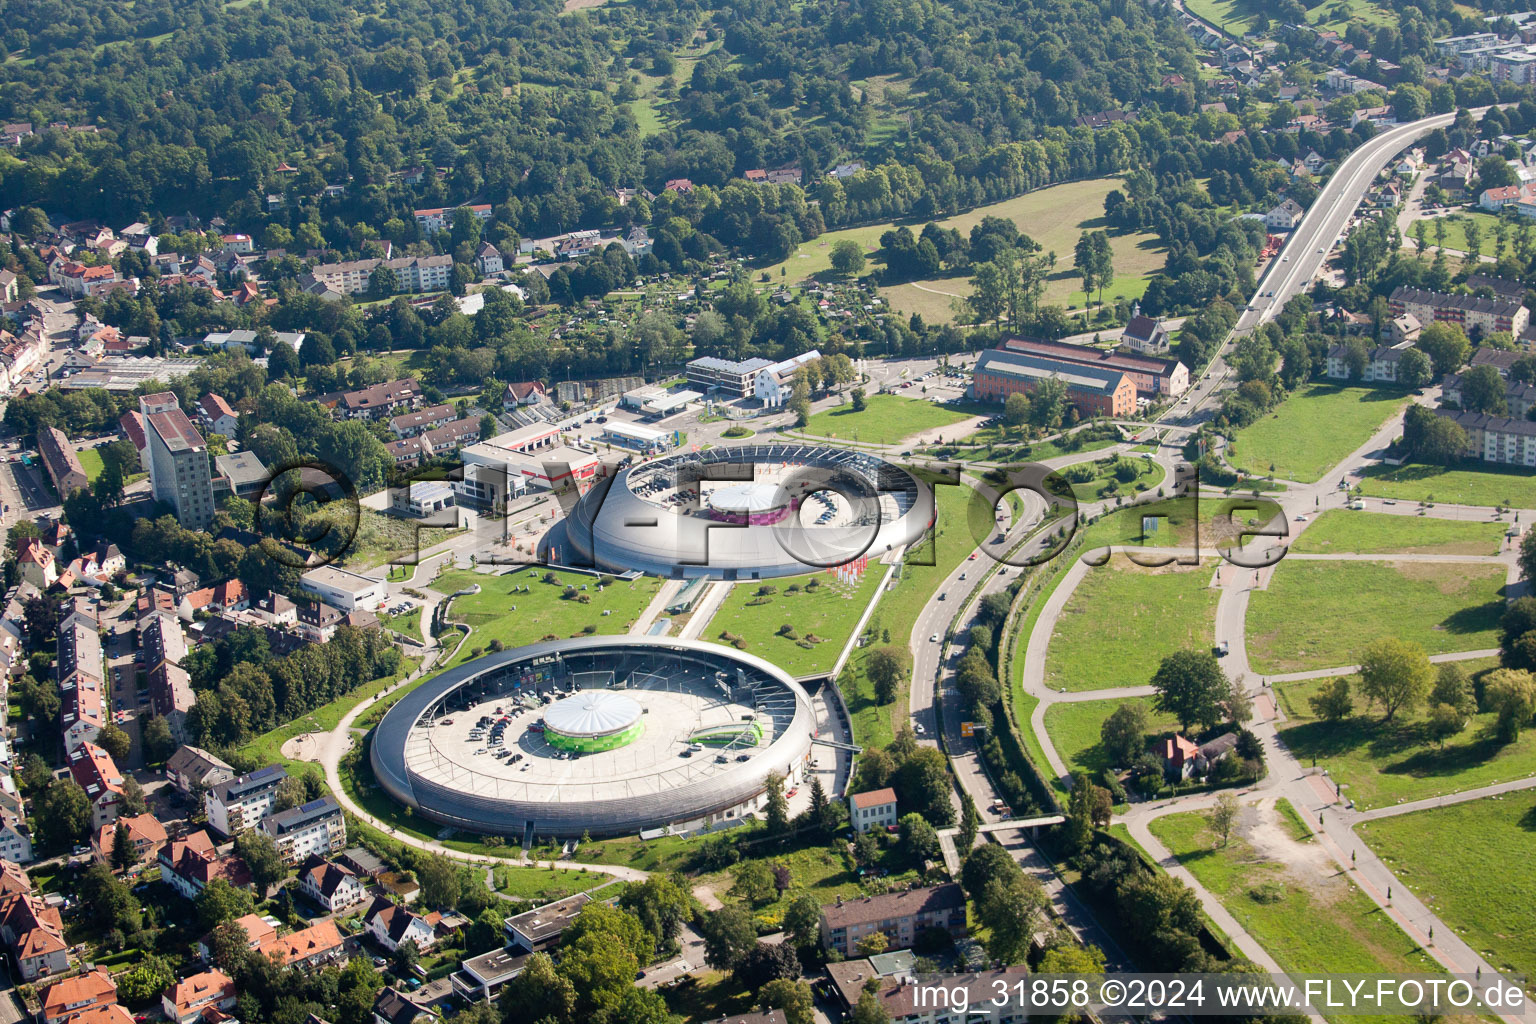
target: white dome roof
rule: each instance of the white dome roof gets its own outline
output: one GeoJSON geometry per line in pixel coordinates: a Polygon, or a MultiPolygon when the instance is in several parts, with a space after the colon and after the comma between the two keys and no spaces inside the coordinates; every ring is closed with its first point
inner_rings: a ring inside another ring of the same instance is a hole
{"type": "Polygon", "coordinates": [[[597,737],[619,732],[633,725],[642,714],[641,706],[632,698],[620,692],[608,690],[593,690],[578,693],[554,703],[546,711],[544,717],[547,728],[564,735],[574,737],[597,737]]]}
{"type": "Polygon", "coordinates": [[[782,507],[790,502],[788,492],[775,483],[745,483],[716,488],[710,492],[708,500],[710,507],[721,511],[735,513],[759,513],[782,507]]]}

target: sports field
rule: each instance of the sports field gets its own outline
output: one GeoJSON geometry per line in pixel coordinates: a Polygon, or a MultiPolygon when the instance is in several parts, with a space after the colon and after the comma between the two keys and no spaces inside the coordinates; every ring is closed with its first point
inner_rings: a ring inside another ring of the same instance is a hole
{"type": "Polygon", "coordinates": [[[928,400],[888,394],[867,397],[865,410],[855,412],[851,403],[812,414],[801,432],[818,437],[875,444],[894,444],[911,435],[965,421],[976,415],[975,411],[941,405],[928,400]]]}

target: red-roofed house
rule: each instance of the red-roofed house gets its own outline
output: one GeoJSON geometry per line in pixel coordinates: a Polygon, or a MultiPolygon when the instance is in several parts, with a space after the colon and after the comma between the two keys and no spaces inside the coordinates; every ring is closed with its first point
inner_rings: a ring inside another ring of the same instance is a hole
{"type": "Polygon", "coordinates": [[[228,402],[221,396],[211,393],[205,393],[199,401],[199,408],[203,422],[211,432],[230,437],[234,437],[238,427],[238,416],[228,402]]]}
{"type": "Polygon", "coordinates": [[[317,967],[340,958],[344,952],[344,942],[334,921],[325,921],[286,936],[279,936],[267,940],[257,948],[263,956],[277,955],[284,966],[294,966],[307,969],[317,967]]]}
{"type": "Polygon", "coordinates": [[[61,972],[68,967],[67,944],[64,939],[62,920],[58,911],[46,905],[41,898],[29,892],[8,894],[0,902],[0,935],[12,953],[22,979],[29,982],[41,977],[61,972]]]}
{"type": "MultiPolygon", "coordinates": [[[[247,936],[247,949],[255,950],[277,937],[276,927],[257,914],[251,913],[234,920],[233,924],[243,929],[247,936]]],[[[212,959],[213,951],[211,945],[213,932],[210,932],[198,941],[198,955],[205,961],[212,959]]]]}
{"type": "Polygon", "coordinates": [[[882,789],[854,794],[849,799],[851,824],[857,831],[862,832],[872,829],[882,830],[897,823],[897,798],[893,789],[888,787],[882,789]]]}
{"type": "Polygon", "coordinates": [[[299,873],[299,892],[332,914],[337,913],[359,904],[367,898],[367,890],[352,871],[315,855],[305,862],[299,873]]]}
{"type": "Polygon", "coordinates": [[[171,986],[162,996],[162,1010],[167,1018],[180,1024],[192,1024],[206,1007],[214,1007],[221,1010],[233,1009],[236,1001],[236,992],[233,980],[221,971],[214,970],[191,976],[171,986]]]}
{"type": "Polygon", "coordinates": [[[41,590],[46,590],[58,579],[58,569],[53,552],[38,538],[26,538],[19,543],[17,550],[17,562],[21,573],[22,579],[41,590]]]}
{"type": "Polygon", "coordinates": [[[93,970],[83,974],[62,980],[50,986],[42,995],[44,1024],[59,1024],[95,1007],[115,1003],[117,998],[117,987],[111,975],[101,970],[93,970]]]}
{"type": "Polygon", "coordinates": [[[382,948],[391,953],[407,941],[414,941],[418,950],[425,951],[436,943],[435,929],[426,919],[380,896],[371,906],[364,920],[364,929],[382,948]]]}
{"type": "Polygon", "coordinates": [[[508,383],[503,398],[503,404],[505,408],[510,409],[521,406],[536,404],[542,399],[546,392],[541,382],[535,381],[523,381],[508,383]]]}
{"type": "Polygon", "coordinates": [[[123,793],[124,777],[107,751],[91,742],[83,742],[69,752],[69,769],[75,781],[84,789],[92,807],[92,827],[98,830],[116,822],[119,803],[123,793]]]}
{"type": "Polygon", "coordinates": [[[251,883],[249,868],[242,859],[232,854],[219,855],[207,830],[203,830],[169,843],[160,850],[158,861],[162,880],[186,898],[195,899],[213,878],[223,878],[234,886],[242,888],[251,883]]]}
{"type": "Polygon", "coordinates": [[[71,1018],[70,1024],[134,1024],[133,1015],[119,1003],[111,1002],[92,1007],[71,1018]]]}
{"type": "Polygon", "coordinates": [[[1199,746],[1181,735],[1176,735],[1163,741],[1162,752],[1165,774],[1182,778],[1188,777],[1192,773],[1195,761],[1199,754],[1199,746]]]}
{"type": "Polygon", "coordinates": [[[160,848],[165,845],[168,835],[164,827],[152,813],[146,813],[141,815],[121,818],[113,824],[102,826],[93,838],[92,844],[95,857],[100,863],[110,864],[115,845],[117,824],[122,823],[127,829],[134,856],[134,863],[129,869],[129,873],[137,873],[154,861],[160,848]]]}

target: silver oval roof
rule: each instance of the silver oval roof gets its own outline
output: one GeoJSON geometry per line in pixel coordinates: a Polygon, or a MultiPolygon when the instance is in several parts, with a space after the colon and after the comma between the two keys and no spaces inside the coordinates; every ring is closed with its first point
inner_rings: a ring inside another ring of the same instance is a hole
{"type": "Polygon", "coordinates": [[[547,709],[544,716],[546,726],[562,734],[575,737],[600,737],[619,732],[632,726],[642,713],[639,703],[625,694],[609,690],[592,690],[579,693],[556,702],[547,709]]]}

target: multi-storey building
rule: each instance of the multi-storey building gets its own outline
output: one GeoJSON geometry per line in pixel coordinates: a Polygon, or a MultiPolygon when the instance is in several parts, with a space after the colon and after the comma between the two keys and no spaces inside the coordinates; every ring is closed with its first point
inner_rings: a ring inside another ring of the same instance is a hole
{"type": "Polygon", "coordinates": [[[1495,298],[1489,299],[1466,295],[1456,295],[1400,286],[1390,295],[1389,306],[1394,317],[1408,312],[1425,324],[1435,320],[1459,324],[1473,339],[1494,332],[1507,332],[1518,336],[1529,324],[1529,313],[1519,300],[1495,298]]]}
{"type": "Polygon", "coordinates": [[[271,815],[262,820],[258,827],[272,838],[285,864],[297,864],[314,854],[325,855],[340,851],[346,844],[346,826],[340,806],[333,798],[328,796],[271,815]]]}
{"type": "Polygon", "coordinates": [[[820,928],[823,945],[846,956],[850,955],[864,937],[877,931],[884,933],[889,950],[911,947],[919,933],[930,928],[945,931],[954,936],[964,935],[966,921],[965,896],[959,884],[951,882],[936,886],[910,889],[852,900],[839,899],[836,904],[821,907],[820,928]]]}
{"type": "Polygon", "coordinates": [[[89,481],[78,456],[66,435],[56,427],[45,426],[39,428],[37,437],[39,454],[60,498],[66,497],[75,490],[89,488],[89,481]]]}
{"type": "Polygon", "coordinates": [[[85,741],[69,752],[69,769],[74,780],[85,792],[91,806],[93,831],[115,823],[123,791],[124,777],[107,750],[85,741]]]}
{"type": "Polygon", "coordinates": [[[277,765],[271,765],[256,771],[218,784],[208,791],[205,804],[209,826],[225,836],[234,836],[256,826],[273,811],[278,787],[287,777],[286,769],[277,765]]]}
{"type": "Polygon", "coordinates": [[[1450,418],[1466,432],[1468,439],[1468,454],[1483,461],[1497,464],[1536,467],[1536,422],[1521,418],[1505,417],[1441,408],[1437,414],[1450,418]]]}
{"type": "Polygon", "coordinates": [[[710,356],[697,358],[686,364],[686,377],[690,386],[704,390],[716,389],[743,397],[753,393],[756,377],[760,371],[775,365],[771,359],[755,358],[739,361],[710,356]]]}
{"type": "Polygon", "coordinates": [[[178,521],[185,529],[204,530],[212,521],[215,509],[209,454],[204,439],[179,405],[176,395],[167,392],[140,397],[140,411],[145,424],[146,457],[152,492],[155,499],[171,505],[178,521]]]}

